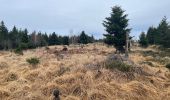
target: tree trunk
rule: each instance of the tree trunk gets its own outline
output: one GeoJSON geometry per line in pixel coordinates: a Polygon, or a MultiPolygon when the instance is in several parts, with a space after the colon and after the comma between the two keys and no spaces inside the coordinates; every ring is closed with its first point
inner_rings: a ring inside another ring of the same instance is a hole
{"type": "Polygon", "coordinates": [[[128,48],[129,40],[129,35],[130,34],[126,33],[126,40],[125,53],[125,57],[128,58],[129,57],[128,52],[128,50],[129,46],[128,48]]]}

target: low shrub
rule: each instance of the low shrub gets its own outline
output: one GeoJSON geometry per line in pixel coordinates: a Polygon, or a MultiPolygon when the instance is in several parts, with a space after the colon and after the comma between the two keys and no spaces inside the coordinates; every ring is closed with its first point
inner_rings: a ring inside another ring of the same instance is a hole
{"type": "Polygon", "coordinates": [[[14,51],[14,53],[21,55],[23,55],[23,50],[20,48],[16,48],[14,51]]]}
{"type": "Polygon", "coordinates": [[[32,58],[30,58],[26,60],[30,65],[34,66],[40,63],[39,59],[34,57],[32,58]]]}
{"type": "Polygon", "coordinates": [[[167,67],[170,71],[170,63],[166,65],[166,69],[167,67]]]}
{"type": "Polygon", "coordinates": [[[106,65],[104,66],[108,69],[114,70],[112,69],[118,69],[120,71],[125,72],[129,72],[130,70],[130,68],[131,66],[121,61],[117,60],[107,60],[104,65],[106,65]]]}

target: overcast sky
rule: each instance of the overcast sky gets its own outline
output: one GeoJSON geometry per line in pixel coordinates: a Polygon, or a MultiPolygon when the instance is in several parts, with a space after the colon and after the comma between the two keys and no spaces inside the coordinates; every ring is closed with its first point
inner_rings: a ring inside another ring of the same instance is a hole
{"type": "Polygon", "coordinates": [[[20,28],[27,28],[30,32],[34,30],[39,31],[46,32],[50,33],[55,31],[56,33],[64,35],[68,35],[70,34],[70,30],[73,30],[73,33],[76,34],[80,33],[84,29],[87,33],[92,34],[97,38],[101,38],[103,33],[106,33],[103,26],[102,25],[103,20],[107,17],[108,17],[112,7],[116,5],[120,5],[126,11],[125,13],[129,14],[128,18],[130,19],[129,25],[132,29],[131,34],[132,35],[137,37],[141,31],[145,31],[147,30],[149,26],[157,26],[157,25],[163,17],[163,16],[167,16],[169,22],[170,16],[170,0],[0,0],[0,20],[3,20],[8,28],[10,29],[15,25],[20,28]]]}

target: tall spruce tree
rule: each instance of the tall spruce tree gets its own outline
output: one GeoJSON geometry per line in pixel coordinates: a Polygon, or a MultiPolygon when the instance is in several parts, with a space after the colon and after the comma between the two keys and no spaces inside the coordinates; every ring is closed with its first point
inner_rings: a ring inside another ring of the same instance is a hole
{"type": "Polygon", "coordinates": [[[7,49],[8,47],[8,30],[3,21],[0,23],[0,49],[7,49]]]}
{"type": "Polygon", "coordinates": [[[48,45],[48,42],[49,38],[47,34],[47,33],[43,34],[42,33],[42,37],[44,41],[46,46],[48,45]]]}
{"type": "Polygon", "coordinates": [[[105,43],[107,43],[109,45],[114,45],[116,49],[116,50],[121,51],[125,52],[123,51],[125,50],[124,47],[126,44],[126,35],[128,32],[129,34],[131,29],[128,28],[128,22],[129,20],[127,18],[128,15],[123,13],[126,12],[120,8],[122,7],[118,6],[114,6],[112,9],[111,16],[106,18],[107,19],[103,22],[103,26],[105,27],[108,34],[104,34],[105,38],[105,43]]]}
{"type": "Polygon", "coordinates": [[[147,33],[147,37],[149,44],[155,44],[168,48],[170,47],[170,26],[168,22],[167,23],[167,19],[168,18],[164,17],[159,24],[157,28],[151,27],[149,28],[147,33]]]}
{"type": "Polygon", "coordinates": [[[168,26],[167,19],[165,16],[161,21],[157,28],[157,34],[155,38],[156,40],[156,44],[162,45],[164,40],[163,41],[164,35],[165,37],[168,29],[168,26]]]}
{"type": "Polygon", "coordinates": [[[24,43],[28,43],[29,39],[28,41],[28,30],[26,29],[25,28],[23,32],[22,30],[21,37],[21,42],[24,43]]]}
{"type": "Polygon", "coordinates": [[[88,37],[85,33],[85,31],[82,31],[79,37],[79,43],[86,44],[88,43],[88,37]]]}
{"type": "Polygon", "coordinates": [[[167,41],[168,31],[170,27],[168,24],[167,19],[168,18],[164,17],[157,28],[157,35],[156,36],[157,44],[165,46],[163,45],[166,44],[167,41]]]}
{"type": "Polygon", "coordinates": [[[147,36],[146,34],[148,41],[148,43],[152,45],[155,44],[155,40],[156,42],[155,38],[157,34],[157,32],[156,28],[152,27],[149,27],[148,31],[147,32],[147,36]]]}
{"type": "Polygon", "coordinates": [[[64,36],[62,39],[62,44],[65,45],[69,45],[69,37],[68,36],[64,36]]]}
{"type": "Polygon", "coordinates": [[[10,48],[13,48],[11,49],[18,47],[19,43],[17,41],[19,33],[18,34],[18,30],[15,25],[13,28],[9,33],[9,38],[10,44],[10,48]]]}
{"type": "Polygon", "coordinates": [[[48,44],[48,42],[49,38],[46,32],[43,36],[43,37],[48,44]]]}
{"type": "Polygon", "coordinates": [[[54,31],[49,37],[49,45],[58,45],[58,37],[54,31]]]}
{"type": "Polygon", "coordinates": [[[144,32],[142,32],[139,38],[139,43],[141,47],[147,47],[148,46],[148,42],[146,36],[144,32]]]}

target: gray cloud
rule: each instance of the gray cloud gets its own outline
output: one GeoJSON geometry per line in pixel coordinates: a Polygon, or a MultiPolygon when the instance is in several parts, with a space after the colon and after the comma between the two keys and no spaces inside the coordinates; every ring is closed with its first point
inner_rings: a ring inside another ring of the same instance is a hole
{"type": "Polygon", "coordinates": [[[30,32],[31,31],[35,30],[39,31],[40,30],[44,32],[51,32],[55,31],[56,33],[65,35],[65,34],[69,35],[69,32],[71,29],[75,31],[73,32],[76,34],[83,30],[84,30],[90,34],[93,34],[98,38],[102,37],[102,34],[105,33],[104,28],[102,25],[102,21],[103,21],[105,17],[109,16],[110,11],[112,6],[116,5],[120,5],[123,9],[125,9],[127,14],[129,14],[128,18],[130,19],[130,27],[133,28],[131,35],[133,35],[138,36],[141,31],[146,31],[148,27],[152,25],[156,26],[158,24],[162,17],[166,15],[169,19],[170,15],[170,5],[169,7],[170,1],[168,0],[163,0],[165,1],[159,0],[115,0],[0,0],[1,7],[0,12],[0,20],[4,20],[6,24],[9,28],[12,28],[14,24],[15,26],[23,28],[28,28],[30,32]]]}

